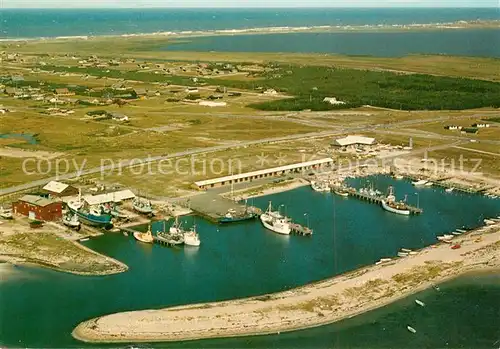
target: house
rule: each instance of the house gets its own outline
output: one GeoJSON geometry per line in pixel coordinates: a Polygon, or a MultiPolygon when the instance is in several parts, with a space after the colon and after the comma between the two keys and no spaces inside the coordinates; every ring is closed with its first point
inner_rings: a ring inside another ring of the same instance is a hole
{"type": "Polygon", "coordinates": [[[472,127],[477,128],[486,128],[490,127],[490,124],[480,123],[476,123],[472,125],[472,127]]]}
{"type": "Polygon", "coordinates": [[[87,204],[91,206],[109,203],[118,203],[124,201],[133,199],[137,196],[130,190],[122,190],[120,191],[112,192],[103,194],[95,195],[86,195],[83,199],[87,204]]]}
{"type": "Polygon", "coordinates": [[[42,188],[43,192],[48,194],[51,196],[49,197],[59,198],[69,196],[73,196],[77,194],[78,194],[78,189],[70,185],[61,182],[55,181],[51,181],[46,185],[42,188]]]}
{"type": "Polygon", "coordinates": [[[349,136],[342,138],[334,140],[332,143],[333,146],[347,147],[350,146],[367,145],[371,145],[375,144],[375,140],[374,138],[359,136],[353,136],[349,135],[349,136]]]}
{"type": "Polygon", "coordinates": [[[129,121],[129,117],[126,115],[119,113],[113,112],[115,113],[111,113],[112,117],[112,119],[116,121],[125,122],[129,121]]]}
{"type": "Polygon", "coordinates": [[[263,94],[270,95],[277,95],[277,91],[273,89],[268,89],[264,91],[263,94]]]}
{"type": "Polygon", "coordinates": [[[57,96],[71,96],[75,94],[67,89],[69,88],[57,88],[59,89],[55,89],[54,92],[57,96]]]}
{"type": "Polygon", "coordinates": [[[448,125],[444,127],[445,129],[450,130],[461,130],[462,128],[462,126],[452,125],[448,125]]]}
{"type": "Polygon", "coordinates": [[[49,199],[40,196],[34,195],[25,195],[11,205],[14,213],[26,216],[33,220],[50,221],[56,221],[62,219],[62,202],[49,199]]]}
{"type": "Polygon", "coordinates": [[[342,105],[347,104],[343,101],[338,100],[334,97],[325,97],[322,101],[330,104],[333,105],[342,105]]]}

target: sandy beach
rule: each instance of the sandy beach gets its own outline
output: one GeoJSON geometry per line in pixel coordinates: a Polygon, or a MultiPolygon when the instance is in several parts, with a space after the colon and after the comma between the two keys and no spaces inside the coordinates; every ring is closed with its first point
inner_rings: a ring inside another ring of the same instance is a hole
{"type": "Polygon", "coordinates": [[[500,222],[476,230],[465,235],[456,236],[451,244],[441,243],[423,249],[412,255],[402,258],[394,259],[384,264],[368,266],[346,274],[291,290],[257,297],[220,302],[188,305],[162,309],[126,312],[108,315],[88,320],[78,325],[72,333],[75,338],[88,342],[132,342],[179,341],[221,337],[243,336],[275,333],[313,327],[338,321],[380,307],[449,279],[474,271],[486,271],[500,268],[500,222]],[[460,244],[460,248],[452,249],[455,244],[460,244]]]}

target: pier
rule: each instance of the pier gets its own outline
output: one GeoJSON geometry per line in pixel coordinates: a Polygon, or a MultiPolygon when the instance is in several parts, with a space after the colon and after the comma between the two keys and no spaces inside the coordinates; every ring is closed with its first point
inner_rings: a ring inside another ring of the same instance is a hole
{"type": "Polygon", "coordinates": [[[313,232],[309,227],[305,227],[299,224],[294,223],[290,223],[291,233],[304,236],[312,236],[313,232]]]}
{"type": "MultiPolygon", "coordinates": [[[[358,199],[382,206],[382,201],[384,198],[384,196],[375,196],[362,193],[353,188],[347,188],[346,191],[348,192],[349,196],[354,197],[358,199]]],[[[411,214],[415,215],[423,213],[423,209],[416,207],[408,205],[408,209],[409,209],[411,214]]]]}

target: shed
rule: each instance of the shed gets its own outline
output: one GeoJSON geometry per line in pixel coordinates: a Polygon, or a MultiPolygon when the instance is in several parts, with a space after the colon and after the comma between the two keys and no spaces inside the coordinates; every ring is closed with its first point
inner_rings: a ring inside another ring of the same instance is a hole
{"type": "Polygon", "coordinates": [[[62,218],[62,202],[56,201],[39,196],[35,195],[25,195],[17,201],[12,204],[12,208],[14,213],[23,215],[28,217],[33,220],[50,221],[54,221],[58,220],[62,218]]]}
{"type": "Polygon", "coordinates": [[[58,197],[73,196],[77,194],[78,194],[78,189],[70,185],[60,182],[55,181],[51,181],[41,189],[48,194],[53,197],[58,197]]]}
{"type": "Polygon", "coordinates": [[[87,195],[82,199],[90,205],[90,206],[104,204],[114,202],[119,202],[129,200],[135,198],[135,194],[130,190],[124,190],[102,194],[96,195],[87,195]]]}

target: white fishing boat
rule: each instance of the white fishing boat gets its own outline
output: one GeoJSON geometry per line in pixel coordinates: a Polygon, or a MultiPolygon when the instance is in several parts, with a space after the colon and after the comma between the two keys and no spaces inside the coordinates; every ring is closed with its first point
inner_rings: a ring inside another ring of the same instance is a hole
{"type": "Polygon", "coordinates": [[[142,198],[136,197],[133,202],[133,209],[138,212],[142,214],[150,215],[153,214],[153,209],[150,201],[142,198]]]}
{"type": "Polygon", "coordinates": [[[446,190],[444,191],[449,193],[454,191],[454,188],[452,187],[450,188],[444,189],[446,190]]]}
{"type": "Polygon", "coordinates": [[[407,327],[408,331],[412,333],[416,333],[417,332],[416,329],[412,328],[414,327],[408,326],[407,327]]]}
{"type": "Polygon", "coordinates": [[[81,224],[79,220],[78,215],[74,213],[68,213],[63,216],[63,224],[71,228],[79,228],[81,224]]]}
{"type": "Polygon", "coordinates": [[[193,226],[190,231],[184,233],[184,244],[190,246],[200,246],[201,242],[199,238],[199,236],[196,230],[196,225],[193,225],[193,226]]]}
{"type": "Polygon", "coordinates": [[[425,180],[420,180],[412,182],[413,185],[416,186],[423,186],[429,181],[425,180]]]}
{"type": "Polygon", "coordinates": [[[260,219],[265,228],[282,235],[289,235],[291,231],[291,227],[288,219],[280,214],[281,213],[272,210],[272,204],[270,200],[267,211],[260,216],[260,219]]]}
{"type": "Polygon", "coordinates": [[[326,192],[330,191],[330,189],[327,181],[311,181],[311,187],[314,191],[319,192],[326,192]]]}
{"type": "Polygon", "coordinates": [[[0,218],[7,219],[12,219],[13,217],[13,213],[11,208],[8,208],[0,207],[0,218]]]}
{"type": "Polygon", "coordinates": [[[179,220],[177,215],[175,218],[174,224],[169,228],[169,233],[172,234],[184,234],[185,232],[182,228],[182,224],[179,220]]]}
{"type": "Polygon", "coordinates": [[[383,209],[389,212],[390,212],[402,215],[408,215],[412,214],[408,206],[405,202],[397,202],[394,193],[393,187],[391,185],[389,188],[389,193],[387,197],[383,200],[381,200],[381,202],[383,209]]]}
{"type": "Polygon", "coordinates": [[[425,306],[425,303],[417,299],[416,298],[415,303],[423,307],[425,306]]]}

